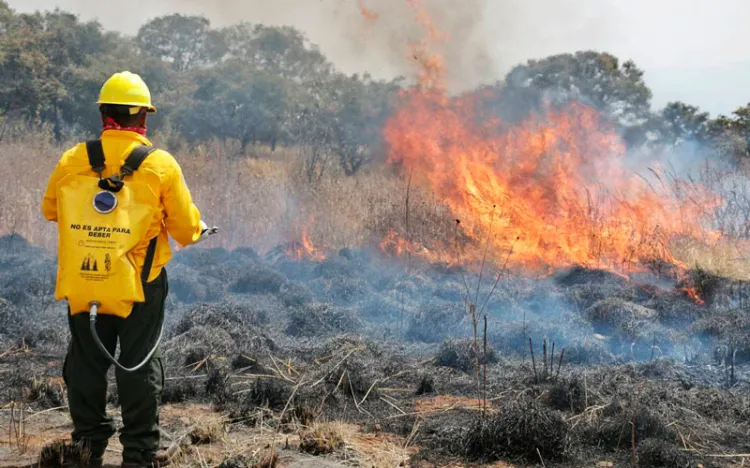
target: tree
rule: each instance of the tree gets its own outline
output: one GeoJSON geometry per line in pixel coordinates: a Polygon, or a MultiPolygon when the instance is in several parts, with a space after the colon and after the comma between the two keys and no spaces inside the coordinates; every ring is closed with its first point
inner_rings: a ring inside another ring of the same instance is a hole
{"type": "Polygon", "coordinates": [[[394,99],[400,86],[400,80],[387,81],[375,81],[368,75],[362,76],[337,74],[328,79],[307,83],[314,92],[308,92],[308,88],[301,88],[305,91],[293,107],[296,111],[296,117],[290,127],[292,142],[299,147],[305,156],[307,177],[311,181],[320,178],[330,159],[336,158],[345,175],[354,175],[371,160],[372,153],[377,149],[382,140],[382,130],[395,105],[394,99]]]}
{"type": "Polygon", "coordinates": [[[100,25],[95,22],[81,23],[75,15],[56,11],[43,16],[43,30],[40,34],[38,43],[48,59],[52,74],[60,83],[63,92],[57,95],[41,114],[43,120],[52,124],[56,139],[61,140],[64,136],[78,133],[91,125],[90,116],[94,115],[95,109],[93,102],[103,81],[93,84],[86,78],[93,60],[107,50],[115,46],[116,36],[104,35],[100,25]]]}
{"type": "Polygon", "coordinates": [[[286,79],[290,79],[300,82],[309,81],[318,77],[328,76],[333,73],[333,67],[316,47],[309,43],[302,33],[294,28],[286,26],[280,27],[257,25],[243,23],[224,29],[221,33],[225,41],[228,57],[242,60],[251,65],[256,69],[274,73],[286,79]]]}
{"type": "Polygon", "coordinates": [[[139,30],[136,38],[136,42],[139,48],[145,55],[157,58],[170,63],[175,71],[183,72],[212,65],[220,61],[225,52],[225,45],[222,35],[218,32],[211,29],[209,20],[201,16],[184,16],[180,14],[175,14],[157,18],[143,25],[139,30]]]}
{"type": "Polygon", "coordinates": [[[0,28],[7,33],[0,36],[0,112],[17,114],[30,121],[41,123],[51,123],[56,137],[59,141],[70,124],[62,114],[69,96],[69,89],[76,84],[75,70],[88,65],[91,56],[100,53],[106,45],[102,38],[100,25],[95,22],[81,23],[76,16],[56,10],[52,12],[15,15],[9,9],[0,7],[0,28]]]}
{"type": "Polygon", "coordinates": [[[338,158],[340,166],[346,175],[355,175],[369,160],[372,152],[381,142],[381,132],[394,107],[394,98],[399,87],[398,81],[386,82],[373,81],[368,74],[361,79],[356,75],[349,77],[341,75],[332,80],[328,85],[331,90],[331,109],[333,113],[333,139],[331,148],[338,158]]]}
{"type": "Polygon", "coordinates": [[[53,72],[52,65],[40,47],[39,34],[41,26],[38,17],[26,15],[21,16],[9,15],[6,8],[3,13],[3,23],[1,27],[5,33],[0,36],[0,110],[3,114],[17,113],[28,119],[36,119],[41,109],[64,91],[57,77],[53,72]]]}
{"type": "Polygon", "coordinates": [[[676,146],[685,141],[693,141],[701,143],[705,142],[708,138],[709,126],[709,116],[707,112],[700,112],[698,107],[679,102],[672,102],[667,104],[659,114],[658,124],[659,142],[666,145],[676,146]]]}
{"type": "Polygon", "coordinates": [[[736,162],[745,161],[747,162],[750,157],[750,104],[735,110],[731,116],[727,116],[721,115],[707,124],[707,134],[710,136],[712,144],[718,151],[722,155],[727,157],[736,162]]]}
{"type": "Polygon", "coordinates": [[[291,140],[299,149],[304,159],[304,166],[305,174],[309,182],[317,181],[322,177],[332,153],[331,148],[335,139],[334,130],[336,124],[334,116],[326,90],[324,80],[307,83],[321,92],[300,92],[294,102],[296,111],[294,117],[290,123],[291,140]]]}
{"type": "Polygon", "coordinates": [[[286,129],[285,125],[289,120],[289,101],[287,97],[291,84],[282,78],[263,70],[258,70],[239,60],[232,60],[196,76],[197,88],[192,97],[192,105],[187,105],[180,111],[179,126],[186,136],[194,140],[204,140],[214,136],[224,139],[234,139],[240,142],[243,154],[245,155],[250,144],[263,143],[270,145],[273,149],[284,136],[286,129]]]}
{"type": "Polygon", "coordinates": [[[583,51],[572,54],[560,54],[540,60],[532,60],[511,70],[506,77],[504,82],[495,86],[496,96],[493,100],[495,113],[508,120],[518,120],[534,110],[538,110],[548,104],[562,103],[572,100],[578,100],[594,107],[614,120],[620,129],[626,131],[633,141],[641,140],[650,116],[650,101],[652,94],[643,79],[643,73],[632,60],[622,63],[613,55],[591,51],[583,51]]]}

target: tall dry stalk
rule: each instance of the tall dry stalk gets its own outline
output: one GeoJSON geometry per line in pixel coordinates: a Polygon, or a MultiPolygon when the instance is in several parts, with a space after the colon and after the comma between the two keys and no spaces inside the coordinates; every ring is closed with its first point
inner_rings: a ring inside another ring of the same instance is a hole
{"type": "Polygon", "coordinates": [[[635,400],[634,408],[631,423],[631,438],[632,460],[632,464],[633,468],[637,468],[638,466],[637,448],[636,431],[637,418],[639,407],[641,394],[643,389],[644,384],[642,382],[638,388],[635,400]]]}
{"type": "Polygon", "coordinates": [[[487,333],[487,317],[488,316],[484,315],[483,351],[484,360],[483,363],[483,392],[482,390],[483,416],[487,410],[487,373],[488,357],[487,350],[488,352],[487,333]]]}
{"type": "Polygon", "coordinates": [[[26,411],[24,403],[17,404],[15,401],[11,402],[10,415],[10,421],[8,429],[9,433],[9,446],[15,448],[19,454],[24,454],[27,452],[30,439],[30,436],[26,434],[26,411]]]}
{"type": "MultiPolygon", "coordinates": [[[[412,240],[410,222],[410,201],[412,177],[413,171],[410,171],[407,183],[405,198],[405,224],[408,249],[406,253],[407,257],[405,268],[405,276],[407,279],[410,275],[411,261],[411,252],[412,240]]],[[[403,337],[404,331],[405,299],[405,292],[402,287],[400,295],[400,333],[403,337]]]]}
{"type": "Polygon", "coordinates": [[[477,284],[475,299],[474,303],[477,304],[479,301],[479,294],[485,267],[492,237],[492,232],[495,216],[494,217],[496,206],[497,205],[493,205],[492,210],[490,216],[490,224],[488,228],[487,236],[485,240],[485,247],[481,263],[477,284]]]}

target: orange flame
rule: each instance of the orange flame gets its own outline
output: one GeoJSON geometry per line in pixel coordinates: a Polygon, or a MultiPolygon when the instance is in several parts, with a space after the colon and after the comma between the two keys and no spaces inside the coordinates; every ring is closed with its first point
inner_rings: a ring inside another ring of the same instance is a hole
{"type": "Polygon", "coordinates": [[[370,9],[365,5],[364,0],[357,0],[360,11],[362,15],[367,21],[372,22],[377,21],[379,17],[378,13],[370,9]]]}
{"type": "Polygon", "coordinates": [[[412,8],[416,23],[424,29],[425,35],[422,40],[410,44],[411,51],[411,55],[417,63],[419,73],[418,77],[420,86],[428,88],[440,89],[444,89],[445,85],[445,65],[443,56],[439,51],[440,46],[447,41],[447,35],[441,33],[435,25],[426,10],[424,4],[424,0],[406,0],[409,6],[412,8]]]}
{"type": "Polygon", "coordinates": [[[287,257],[293,260],[297,260],[308,259],[318,261],[326,260],[327,256],[324,252],[317,248],[311,240],[307,231],[312,222],[312,221],[302,228],[301,232],[298,237],[299,240],[296,240],[290,243],[286,250],[287,257]]]}
{"type": "Polygon", "coordinates": [[[684,287],[686,288],[682,288],[682,291],[686,293],[693,301],[700,305],[705,305],[705,301],[700,297],[700,295],[695,287],[684,287]]]}
{"type": "Polygon", "coordinates": [[[379,246],[382,251],[397,256],[401,256],[411,251],[412,250],[407,241],[400,236],[396,231],[391,229],[386,235],[380,243],[379,246]]]}
{"type": "Polygon", "coordinates": [[[383,134],[391,152],[388,161],[414,176],[415,182],[427,188],[460,219],[464,235],[474,242],[475,252],[469,252],[466,260],[479,258],[478,246],[489,242],[492,256],[499,261],[512,251],[511,264],[539,272],[550,268],[576,265],[630,271],[648,262],[657,261],[679,264],[670,251],[670,243],[678,238],[716,239],[718,234],[702,229],[701,218],[720,201],[697,184],[675,181],[669,188],[663,177],[654,185],[626,169],[625,147],[611,123],[602,118],[593,108],[574,102],[562,108],[549,108],[519,124],[510,126],[498,120],[481,117],[477,109],[480,96],[449,97],[444,86],[442,58],[431,50],[439,37],[418,0],[408,0],[426,32],[426,39],[415,45],[415,56],[420,58],[420,85],[402,92],[403,104],[388,121],[383,134]]]}

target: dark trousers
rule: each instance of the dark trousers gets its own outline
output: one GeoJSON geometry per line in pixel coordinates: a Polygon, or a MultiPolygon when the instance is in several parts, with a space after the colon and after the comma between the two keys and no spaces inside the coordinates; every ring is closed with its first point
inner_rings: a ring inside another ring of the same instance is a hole
{"type": "MultiPolygon", "coordinates": [[[[104,453],[109,438],[115,434],[115,423],[106,413],[106,405],[108,384],[107,373],[112,365],[96,344],[91,334],[88,313],[69,315],[71,338],[63,370],[64,379],[67,387],[70,412],[74,425],[73,440],[89,443],[94,457],[104,453]]],[[[120,432],[124,462],[150,463],[151,457],[160,447],[158,411],[164,380],[161,350],[157,350],[149,363],[137,371],[130,373],[116,369],[116,379],[119,401],[121,405],[123,426],[120,432]]],[[[165,302],[168,291],[167,275],[164,269],[159,277],[144,287],[145,302],[134,305],[131,315],[125,319],[109,315],[97,316],[96,328],[101,341],[114,357],[119,338],[120,354],[117,360],[126,368],[134,367],[146,357],[158,338],[164,320],[165,302]]]]}

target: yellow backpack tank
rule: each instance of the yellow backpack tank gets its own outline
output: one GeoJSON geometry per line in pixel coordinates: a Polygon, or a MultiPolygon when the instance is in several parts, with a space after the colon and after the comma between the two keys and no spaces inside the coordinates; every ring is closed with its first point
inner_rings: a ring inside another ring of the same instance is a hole
{"type": "Polygon", "coordinates": [[[131,152],[121,169],[121,174],[105,178],[100,177],[104,167],[104,157],[101,140],[86,142],[89,161],[98,178],[84,175],[67,175],[56,185],[59,237],[58,270],[55,295],[57,300],[68,300],[72,315],[89,312],[92,303],[98,303],[98,313],[127,318],[130,314],[134,303],[145,302],[143,286],[147,280],[155,252],[157,238],[146,239],[146,233],[160,199],[146,184],[124,180],[137,170],[142,162],[155,148],[139,145],[131,152]],[[136,266],[133,253],[146,251],[143,267],[136,266]]]}

